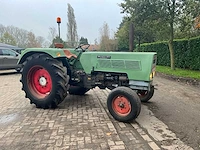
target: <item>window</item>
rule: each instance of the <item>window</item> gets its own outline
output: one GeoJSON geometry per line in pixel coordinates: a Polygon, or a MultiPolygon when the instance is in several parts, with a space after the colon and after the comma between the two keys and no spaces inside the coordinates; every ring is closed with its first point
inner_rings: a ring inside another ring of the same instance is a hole
{"type": "MultiPolygon", "coordinates": [[[[16,56],[16,53],[10,50],[6,49],[3,49],[1,50],[3,55],[12,56],[16,56]]],[[[0,53],[1,55],[1,51],[0,53]]]]}

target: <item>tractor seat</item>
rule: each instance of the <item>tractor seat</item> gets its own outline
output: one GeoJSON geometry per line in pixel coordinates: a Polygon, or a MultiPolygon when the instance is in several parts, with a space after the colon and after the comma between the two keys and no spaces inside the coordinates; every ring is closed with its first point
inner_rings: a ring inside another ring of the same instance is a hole
{"type": "Polygon", "coordinates": [[[77,58],[77,56],[69,51],[70,50],[64,50],[64,52],[67,58],[70,59],[72,57],[77,58]]]}

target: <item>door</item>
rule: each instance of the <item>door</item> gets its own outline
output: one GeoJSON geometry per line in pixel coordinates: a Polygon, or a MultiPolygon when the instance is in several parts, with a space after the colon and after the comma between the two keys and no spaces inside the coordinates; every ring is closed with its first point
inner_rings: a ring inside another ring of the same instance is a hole
{"type": "Polygon", "coordinates": [[[3,64],[3,68],[6,69],[15,69],[17,67],[17,63],[19,58],[19,55],[15,52],[13,50],[7,49],[2,49],[2,52],[3,56],[2,54],[3,64]]]}
{"type": "Polygon", "coordinates": [[[0,69],[3,69],[3,54],[1,48],[0,51],[0,69]]]}

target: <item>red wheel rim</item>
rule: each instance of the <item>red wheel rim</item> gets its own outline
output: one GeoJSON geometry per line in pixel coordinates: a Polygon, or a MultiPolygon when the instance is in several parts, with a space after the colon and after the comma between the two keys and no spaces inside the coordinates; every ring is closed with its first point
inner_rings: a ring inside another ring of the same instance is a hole
{"type": "Polygon", "coordinates": [[[112,104],[113,109],[115,112],[116,113],[121,116],[125,116],[129,114],[131,111],[131,105],[129,101],[126,97],[122,96],[118,96],[114,98],[112,104]]]}
{"type": "Polygon", "coordinates": [[[39,98],[42,98],[50,94],[50,93],[52,89],[52,80],[50,75],[48,71],[42,67],[40,66],[35,66],[31,68],[28,73],[28,85],[30,90],[33,95],[39,98]]]}

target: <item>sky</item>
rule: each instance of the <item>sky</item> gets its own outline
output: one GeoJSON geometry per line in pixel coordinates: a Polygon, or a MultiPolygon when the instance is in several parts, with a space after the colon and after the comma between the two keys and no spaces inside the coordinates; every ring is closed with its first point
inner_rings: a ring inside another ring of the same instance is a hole
{"type": "Polygon", "coordinates": [[[0,24],[7,26],[12,25],[26,30],[31,31],[37,36],[41,36],[48,39],[49,27],[53,27],[58,28],[56,20],[57,17],[61,17],[62,22],[61,23],[61,38],[66,41],[67,29],[67,2],[72,6],[74,10],[77,27],[78,36],[80,37],[82,36],[88,39],[88,42],[92,44],[95,39],[99,40],[99,30],[103,25],[105,21],[110,27],[110,32],[111,36],[117,29],[119,25],[122,20],[123,14],[119,13],[122,11],[118,5],[123,0],[0,0],[0,24]]]}

